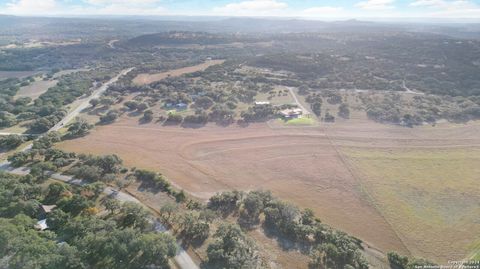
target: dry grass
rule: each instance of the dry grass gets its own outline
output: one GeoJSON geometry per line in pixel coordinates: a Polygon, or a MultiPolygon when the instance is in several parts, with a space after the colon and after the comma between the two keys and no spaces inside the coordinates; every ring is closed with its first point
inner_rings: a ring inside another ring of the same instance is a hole
{"type": "Polygon", "coordinates": [[[162,80],[168,77],[173,77],[204,70],[213,65],[222,64],[225,60],[210,60],[198,65],[181,68],[164,72],[152,74],[145,73],[137,75],[133,80],[133,83],[140,85],[146,85],[158,81],[162,80]]]}
{"type": "Polygon", "coordinates": [[[29,97],[33,100],[34,100],[44,93],[50,88],[56,85],[57,84],[57,80],[49,80],[45,81],[41,79],[37,78],[34,82],[27,86],[21,87],[20,89],[17,93],[14,98],[16,99],[24,97],[29,97]]]}
{"type": "Polygon", "coordinates": [[[479,215],[478,193],[480,142],[480,122],[463,125],[440,124],[436,127],[407,128],[377,124],[359,117],[354,112],[354,119],[308,127],[270,128],[264,124],[255,124],[245,128],[235,126],[224,128],[211,125],[197,129],[174,127],[164,127],[154,124],[139,125],[136,119],[124,117],[114,124],[96,128],[89,136],[59,144],[60,148],[72,151],[97,154],[115,153],[122,157],[127,165],[156,170],[165,174],[175,185],[200,198],[206,199],[216,192],[233,188],[247,190],[262,188],[271,190],[279,197],[293,202],[302,207],[311,207],[324,222],[359,237],[382,251],[395,250],[406,254],[411,253],[438,261],[466,256],[473,251],[473,244],[479,240],[479,222],[475,217],[479,215]]]}
{"type": "Polygon", "coordinates": [[[379,149],[365,148],[344,148],[343,151],[360,174],[364,185],[380,210],[398,233],[409,249],[413,254],[444,262],[448,260],[459,260],[465,258],[470,251],[469,246],[479,239],[480,224],[477,219],[480,214],[480,191],[478,184],[480,177],[480,148],[414,149],[388,148],[379,149]]]}

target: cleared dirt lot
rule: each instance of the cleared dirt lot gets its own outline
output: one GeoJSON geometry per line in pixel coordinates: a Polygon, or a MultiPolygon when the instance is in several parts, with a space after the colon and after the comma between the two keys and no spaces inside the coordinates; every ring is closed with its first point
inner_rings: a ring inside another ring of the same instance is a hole
{"type": "Polygon", "coordinates": [[[355,235],[383,251],[395,250],[429,258],[440,262],[453,258],[462,258],[470,252],[473,245],[479,242],[479,191],[473,184],[479,181],[480,172],[474,163],[480,163],[480,122],[464,125],[440,124],[436,127],[407,128],[377,124],[370,121],[359,119],[310,127],[269,128],[267,124],[258,124],[243,128],[235,126],[225,128],[211,125],[198,129],[159,126],[154,124],[138,125],[137,119],[125,117],[115,124],[98,127],[87,137],[62,143],[58,147],[72,151],[97,154],[116,153],[124,159],[127,165],[162,171],[175,185],[204,200],[216,192],[233,188],[247,190],[263,188],[272,190],[275,194],[300,206],[312,208],[324,222],[355,235]]]}
{"type": "Polygon", "coordinates": [[[317,128],[292,128],[270,129],[266,124],[252,125],[247,128],[209,126],[198,129],[187,129],[175,127],[162,127],[154,124],[138,125],[135,119],[124,118],[112,125],[99,127],[90,136],[60,144],[60,148],[72,151],[97,154],[116,153],[124,159],[127,165],[157,170],[163,173],[172,181],[194,195],[205,199],[218,191],[236,188],[245,190],[262,188],[271,190],[276,194],[301,206],[313,208],[325,222],[354,234],[382,249],[396,249],[406,253],[407,251],[389,225],[363,195],[360,184],[351,174],[322,130],[317,128]]]}
{"type": "Polygon", "coordinates": [[[44,93],[50,88],[56,85],[58,81],[56,80],[46,80],[48,81],[40,80],[36,80],[36,81],[27,86],[21,87],[20,89],[15,96],[15,100],[16,99],[23,97],[29,97],[33,100],[34,100],[44,93]]]}
{"type": "Polygon", "coordinates": [[[221,64],[225,61],[223,60],[210,60],[198,65],[181,68],[168,71],[159,73],[151,74],[145,74],[147,73],[137,75],[133,80],[134,83],[138,85],[144,85],[159,81],[168,77],[180,76],[184,74],[191,73],[204,70],[209,67],[214,65],[221,64]]]}

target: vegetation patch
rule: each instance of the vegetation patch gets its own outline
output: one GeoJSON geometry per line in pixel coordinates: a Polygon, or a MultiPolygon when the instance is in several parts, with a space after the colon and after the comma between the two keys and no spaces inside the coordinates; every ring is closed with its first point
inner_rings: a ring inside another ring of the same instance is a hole
{"type": "Polygon", "coordinates": [[[316,121],[311,117],[303,117],[299,118],[291,119],[283,122],[286,125],[305,126],[309,126],[317,124],[316,123],[316,121]]]}
{"type": "Polygon", "coordinates": [[[418,149],[374,149],[342,148],[342,152],[347,156],[349,161],[359,173],[362,181],[362,185],[377,207],[392,225],[412,253],[424,257],[441,261],[448,259],[455,260],[465,259],[471,251],[468,246],[479,240],[480,224],[474,220],[480,212],[477,201],[480,197],[478,186],[480,171],[480,149],[476,148],[418,149]]]}

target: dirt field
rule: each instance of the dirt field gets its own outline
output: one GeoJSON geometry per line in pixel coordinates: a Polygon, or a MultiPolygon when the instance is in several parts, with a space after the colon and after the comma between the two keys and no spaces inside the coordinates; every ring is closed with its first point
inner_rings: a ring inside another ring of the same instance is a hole
{"type": "Polygon", "coordinates": [[[380,249],[397,249],[404,253],[408,252],[388,224],[363,196],[359,183],[350,173],[343,163],[336,150],[321,130],[316,128],[293,128],[270,129],[266,124],[252,125],[247,128],[233,127],[224,128],[213,126],[197,129],[186,129],[175,127],[162,127],[152,124],[138,126],[136,119],[123,118],[113,125],[98,127],[90,136],[60,144],[59,148],[79,152],[87,152],[96,154],[115,153],[122,157],[127,165],[157,170],[163,173],[175,183],[200,198],[207,198],[218,191],[236,188],[245,190],[262,188],[271,190],[276,194],[301,206],[313,208],[325,222],[354,234],[370,242],[380,249]]]}
{"type": "Polygon", "coordinates": [[[224,60],[210,60],[198,65],[181,68],[164,72],[153,74],[148,74],[146,73],[137,75],[133,80],[134,83],[138,85],[144,85],[159,81],[166,78],[170,76],[174,77],[175,76],[179,76],[184,74],[191,73],[204,70],[209,67],[215,65],[220,64],[224,62],[224,60]]]}
{"type": "Polygon", "coordinates": [[[406,128],[379,124],[360,119],[309,127],[270,128],[265,124],[258,124],[243,128],[234,126],[225,128],[211,125],[198,129],[189,129],[177,127],[164,127],[153,124],[138,125],[137,119],[124,117],[117,123],[96,128],[89,136],[59,144],[60,148],[72,151],[97,154],[116,153],[125,160],[126,165],[152,169],[162,172],[175,184],[196,196],[205,199],[216,192],[234,188],[248,190],[261,188],[272,190],[275,194],[300,206],[312,208],[324,222],[350,233],[366,241],[373,247],[383,251],[396,250],[406,254],[422,256],[441,262],[451,258],[461,258],[473,251],[473,246],[479,242],[480,227],[478,217],[480,212],[478,183],[480,172],[477,167],[480,159],[480,122],[464,125],[440,124],[435,127],[406,128]]]}

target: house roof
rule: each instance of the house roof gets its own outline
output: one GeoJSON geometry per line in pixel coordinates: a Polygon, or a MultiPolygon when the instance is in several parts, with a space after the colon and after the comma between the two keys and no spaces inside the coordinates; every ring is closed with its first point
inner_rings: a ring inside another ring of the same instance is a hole
{"type": "Polygon", "coordinates": [[[41,205],[42,210],[46,213],[50,213],[55,207],[56,209],[56,205],[41,205]]]}
{"type": "Polygon", "coordinates": [[[286,109],[281,111],[280,113],[285,116],[297,115],[301,115],[303,113],[302,109],[296,108],[292,109],[286,109]]]}
{"type": "Polygon", "coordinates": [[[35,228],[42,231],[48,228],[48,226],[46,220],[47,219],[41,219],[43,220],[39,220],[34,226],[34,228],[35,228]]]}

